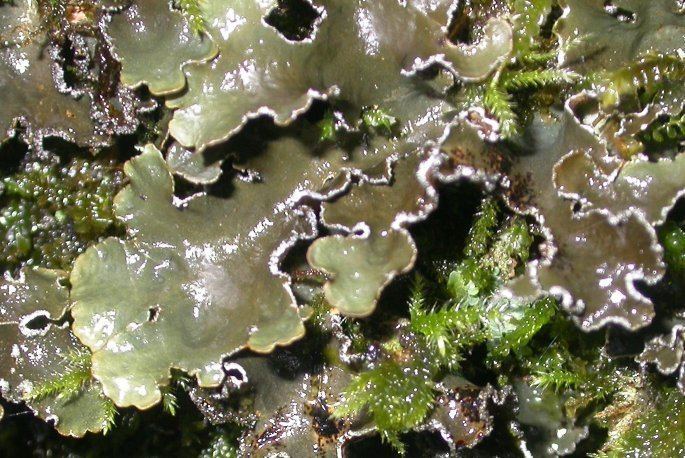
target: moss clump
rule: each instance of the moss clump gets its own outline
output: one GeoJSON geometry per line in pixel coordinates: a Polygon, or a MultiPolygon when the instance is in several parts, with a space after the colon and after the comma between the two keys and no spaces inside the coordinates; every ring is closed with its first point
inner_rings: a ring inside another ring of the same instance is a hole
{"type": "Polygon", "coordinates": [[[476,307],[466,305],[460,307],[449,303],[439,307],[428,307],[426,301],[426,288],[421,276],[417,278],[409,305],[410,320],[409,329],[422,340],[423,344],[433,356],[432,363],[437,366],[443,366],[453,370],[459,369],[459,362],[463,360],[462,353],[484,340],[486,336],[483,328],[479,311],[476,307]]]}
{"type": "MultiPolygon", "coordinates": [[[[405,449],[399,435],[420,425],[430,413],[435,402],[436,383],[448,374],[462,375],[461,364],[476,347],[485,346],[488,350],[488,361],[501,361],[511,353],[519,353],[556,314],[556,303],[548,297],[532,303],[511,303],[493,295],[503,282],[514,275],[517,266],[527,259],[534,239],[525,220],[515,217],[504,217],[495,200],[485,199],[469,233],[462,260],[454,263],[446,281],[431,282],[417,273],[408,305],[409,319],[398,336],[381,346],[385,352],[379,365],[357,375],[344,391],[343,400],[336,410],[336,416],[359,415],[367,412],[383,438],[401,452],[405,449]]],[[[358,347],[359,352],[367,351],[358,347]]]]}
{"type": "Polygon", "coordinates": [[[75,158],[63,164],[44,164],[37,162],[29,164],[24,170],[3,179],[0,201],[0,257],[3,269],[13,269],[25,264],[64,269],[69,268],[76,256],[85,250],[88,245],[115,231],[116,222],[113,210],[113,198],[124,183],[123,175],[113,162],[104,160],[90,160],[75,158]]]}
{"type": "Polygon", "coordinates": [[[370,414],[383,439],[389,442],[400,452],[404,452],[404,446],[399,438],[399,434],[421,424],[429,412],[434,400],[434,384],[430,377],[430,373],[424,368],[414,367],[403,367],[392,361],[388,361],[381,364],[376,368],[359,374],[345,389],[342,400],[335,410],[335,415],[339,417],[358,414],[365,410],[370,414]]]}
{"type": "Polygon", "coordinates": [[[457,97],[458,105],[468,110],[475,106],[482,107],[490,117],[494,118],[499,124],[498,132],[502,139],[508,139],[519,134],[522,126],[533,113],[553,104],[558,98],[560,88],[573,87],[580,79],[580,75],[568,69],[556,67],[556,59],[563,50],[551,39],[541,35],[546,32],[541,28],[552,8],[552,2],[548,0],[522,1],[508,1],[510,13],[520,21],[515,28],[514,47],[512,58],[505,61],[485,83],[469,84],[457,97]]]}
{"type": "Polygon", "coordinates": [[[483,298],[490,295],[496,287],[515,275],[517,266],[528,260],[530,251],[534,240],[526,221],[519,217],[512,217],[502,221],[499,208],[493,200],[485,200],[470,231],[464,251],[465,257],[448,276],[447,289],[451,297],[457,301],[468,301],[468,298],[479,297],[483,298]]]}
{"type": "Polygon", "coordinates": [[[672,221],[668,221],[659,229],[659,240],[664,249],[664,259],[675,276],[680,279],[685,279],[685,231],[679,227],[679,225],[672,221]]]}
{"type": "Polygon", "coordinates": [[[600,458],[615,458],[629,456],[647,456],[662,458],[681,456],[685,456],[685,398],[677,389],[667,388],[655,395],[654,399],[646,399],[643,393],[636,392],[632,396],[632,402],[625,404],[622,414],[615,417],[609,417],[607,424],[611,427],[609,440],[604,446],[601,451],[593,456],[600,458]]]}
{"type": "Polygon", "coordinates": [[[520,353],[543,327],[552,321],[557,311],[556,302],[551,298],[543,298],[528,304],[492,296],[507,280],[514,277],[519,269],[529,258],[534,239],[532,232],[525,220],[519,217],[511,217],[503,218],[497,204],[492,200],[485,200],[470,231],[464,251],[466,258],[461,261],[449,275],[446,287],[448,293],[455,302],[462,304],[468,304],[476,309],[483,329],[480,333],[480,339],[472,343],[487,343],[489,365],[497,366],[512,353],[520,353]]]}

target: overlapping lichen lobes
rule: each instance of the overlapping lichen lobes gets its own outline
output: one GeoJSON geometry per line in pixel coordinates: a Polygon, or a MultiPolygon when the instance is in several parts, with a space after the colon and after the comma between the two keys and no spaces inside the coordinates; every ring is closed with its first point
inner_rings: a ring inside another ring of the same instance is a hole
{"type": "Polygon", "coordinates": [[[527,153],[514,159],[510,174],[512,181],[510,201],[514,208],[537,216],[547,231],[556,249],[547,258],[530,264],[529,280],[517,280],[514,289],[524,294],[539,288],[563,296],[563,305],[588,329],[595,329],[611,321],[632,329],[648,325],[654,313],[651,301],[638,292],[633,282],[639,278],[653,283],[663,276],[664,268],[653,224],[660,222],[678,197],[685,182],[677,173],[670,177],[671,161],[663,161],[656,164],[626,163],[613,157],[594,135],[576,119],[573,109],[588,96],[580,94],[568,102],[560,123],[534,122],[530,128],[537,141],[532,152],[529,147],[522,147],[527,153]],[[573,170],[574,154],[583,154],[594,164],[591,175],[573,170]],[[617,173],[619,178],[605,187],[598,186],[597,177],[617,173]],[[664,174],[664,181],[656,180],[642,172],[642,168],[658,170],[664,174]],[[573,201],[579,202],[581,211],[575,214],[572,209],[573,201]],[[658,201],[643,200],[642,193],[658,201]],[[584,205],[595,210],[582,212],[584,205]],[[638,187],[641,194],[634,195],[638,187]]]}
{"type": "Polygon", "coordinates": [[[196,374],[202,386],[216,386],[223,377],[220,362],[222,358],[246,346],[258,351],[267,352],[301,337],[304,331],[289,285],[288,277],[278,272],[278,261],[296,239],[312,237],[316,222],[309,208],[297,205],[303,197],[322,199],[346,183],[333,181],[323,195],[317,191],[340,173],[344,159],[336,148],[316,158],[298,141],[286,137],[270,144],[264,152],[238,164],[260,177],[256,183],[236,179],[233,191],[227,199],[199,194],[179,204],[173,194],[173,182],[167,165],[153,145],[127,164],[125,170],[132,183],[116,197],[116,213],[126,224],[130,237],[128,241],[110,239],[90,249],[78,259],[71,276],[74,324],[74,331],[93,351],[93,373],[103,384],[105,391],[119,405],[149,406],[160,400],[159,385],[167,385],[171,366],[196,374]]]}
{"type": "Polygon", "coordinates": [[[166,160],[171,171],[176,175],[180,176],[189,181],[196,184],[211,184],[216,182],[221,175],[221,161],[214,162],[213,164],[205,164],[205,158],[201,155],[196,154],[191,150],[187,149],[174,142],[169,148],[167,153],[166,160]]]}
{"type": "MultiPolygon", "coordinates": [[[[342,229],[345,235],[336,235],[318,239],[308,250],[308,259],[312,266],[330,273],[333,278],[324,287],[327,300],[343,314],[351,316],[366,316],[372,313],[382,290],[397,274],[408,271],[413,265],[416,255],[416,249],[412,238],[404,228],[408,222],[419,220],[431,211],[436,202],[435,191],[428,182],[428,171],[418,168],[422,158],[417,154],[398,160],[394,167],[392,185],[376,185],[364,183],[355,187],[336,202],[323,204],[323,222],[331,228],[342,229]],[[364,235],[354,234],[361,231],[364,235]]],[[[427,168],[430,160],[423,164],[427,168]]]]}
{"type": "Polygon", "coordinates": [[[66,326],[56,324],[53,320],[59,319],[64,313],[68,305],[68,289],[60,284],[67,278],[64,272],[41,269],[25,269],[16,280],[7,274],[0,284],[0,388],[2,396],[13,402],[23,401],[42,418],[55,420],[57,431],[65,435],[82,437],[87,431],[98,432],[106,426],[105,403],[98,383],[89,383],[78,392],[68,396],[45,396],[35,397],[33,391],[43,384],[59,376],[65,370],[68,353],[83,351],[83,347],[66,326]]]}
{"type": "Polygon", "coordinates": [[[121,82],[134,88],[144,83],[154,95],[162,95],[181,91],[185,86],[184,65],[193,62],[201,62],[211,59],[218,52],[211,39],[192,30],[188,22],[179,11],[172,11],[170,2],[150,0],[135,2],[121,14],[113,17],[107,31],[111,37],[115,52],[122,65],[121,82]]]}
{"type": "MultiPolygon", "coordinates": [[[[594,329],[612,320],[632,329],[648,325],[654,313],[651,301],[638,292],[633,282],[638,279],[654,282],[663,276],[664,270],[653,224],[659,224],[680,195],[685,184],[679,169],[682,158],[665,159],[653,164],[638,156],[630,163],[613,156],[596,136],[576,118],[575,109],[592,99],[582,94],[568,101],[565,113],[555,115],[556,121],[535,120],[513,148],[494,148],[489,152],[497,158],[495,163],[508,169],[508,200],[516,211],[535,215],[546,229],[550,248],[545,259],[533,262],[529,267],[528,279],[514,280],[514,290],[524,295],[540,289],[563,296],[565,306],[585,328],[594,329]]],[[[456,136],[445,143],[445,150],[459,151],[458,162],[497,173],[498,169],[492,169],[491,162],[483,161],[483,148],[472,144],[461,136],[456,136]]]]}
{"type": "Polygon", "coordinates": [[[48,135],[59,136],[83,145],[99,144],[95,125],[91,115],[90,102],[88,94],[78,98],[59,92],[52,74],[60,71],[51,58],[59,51],[50,43],[45,43],[39,15],[37,3],[24,0],[0,4],[0,87],[3,97],[3,107],[0,113],[0,142],[6,140],[12,134],[18,122],[22,124],[30,135],[38,139],[48,135]]]}
{"type": "MultiPolygon", "coordinates": [[[[631,331],[651,324],[656,308],[639,283],[655,284],[666,273],[665,257],[675,278],[683,274],[685,233],[670,221],[660,230],[665,256],[656,231],[685,189],[685,159],[681,139],[684,17],[681,2],[674,0],[483,1],[429,0],[313,0],[294,15],[289,2],[273,0],[127,1],[91,10],[83,6],[0,0],[0,93],[4,93],[0,143],[15,133],[36,158],[50,158],[43,137],[58,136],[81,145],[98,146],[101,134],[131,132],[140,121],[134,115],[151,95],[165,97],[171,137],[164,152],[149,144],[124,165],[130,184],[113,198],[125,180],[114,164],[70,158],[58,165],[32,164],[1,181],[0,266],[20,273],[0,282],[0,391],[6,400],[25,403],[42,418],[55,419],[60,433],[78,436],[107,427],[115,405],[145,409],[161,401],[173,413],[172,372],[188,372],[193,399],[215,421],[254,419],[254,428],[242,436],[241,453],[248,456],[338,454],[353,435],[375,432],[402,451],[404,432],[437,430],[455,455],[460,442],[472,447],[494,428],[488,410],[493,401],[508,410],[520,450],[540,456],[571,453],[588,432],[586,417],[628,386],[623,373],[604,357],[591,333],[572,341],[570,316],[587,332],[615,323],[631,331]],[[419,251],[408,226],[426,218],[437,207],[437,187],[464,180],[479,183],[491,195],[477,216],[463,251],[432,270],[422,266],[407,310],[390,307],[360,323],[375,311],[385,286],[414,267],[419,251]],[[303,338],[309,307],[298,307],[291,280],[279,265],[297,242],[318,238],[318,229],[328,231],[306,247],[308,264],[299,278],[320,284],[295,289],[320,302],[310,326],[313,347],[273,351],[303,338]],[[274,368],[279,358],[299,362],[315,354],[322,358],[284,373],[274,368]],[[242,392],[228,368],[239,363],[254,386],[242,392]],[[475,387],[455,375],[496,381],[501,389],[475,387]],[[63,272],[22,268],[24,264],[69,268],[77,255],[69,280],[63,272]],[[579,94],[538,93],[541,86],[562,85],[579,94]],[[670,138],[668,154],[651,150],[665,133],[670,138]],[[182,198],[176,194],[174,174],[185,180],[182,198]],[[500,196],[515,214],[504,215],[497,203],[500,196]],[[538,247],[531,228],[534,221],[544,242],[538,247]],[[126,227],[126,236],[108,238],[116,227],[126,227]],[[67,360],[74,355],[84,356],[75,370],[67,360]],[[270,355],[235,355],[245,349],[270,355]],[[519,399],[505,400],[512,385],[519,399]]],[[[682,455],[681,436],[665,437],[669,421],[680,427],[683,404],[669,392],[654,399],[644,420],[618,439],[613,429],[606,453],[632,453],[638,441],[672,439],[667,451],[682,455]]],[[[679,309],[651,335],[637,361],[668,375],[679,371],[679,389],[685,393],[685,325],[679,309]]]]}
{"type": "Polygon", "coordinates": [[[311,37],[301,42],[291,42],[262,20],[277,3],[242,0],[229,5],[219,1],[202,2],[201,6],[208,23],[208,32],[219,45],[219,56],[208,65],[192,65],[187,68],[188,92],[167,102],[168,107],[178,108],[170,125],[170,132],[182,145],[203,149],[232,135],[250,118],[263,114],[271,115],[277,124],[287,124],[309,107],[313,99],[334,97],[347,103],[350,111],[356,115],[363,106],[386,105],[390,108],[406,105],[414,96],[415,88],[410,77],[403,75],[403,71],[421,68],[436,60],[459,77],[470,79],[482,79],[510,52],[512,39],[511,27],[505,20],[495,19],[486,27],[486,35],[480,43],[471,47],[453,45],[444,37],[448,16],[437,22],[412,3],[406,5],[394,0],[385,0],[377,2],[329,0],[315,4],[321,16],[311,37]],[[345,43],[345,46],[331,46],[331,43],[345,43]]]}
{"type": "Polygon", "coordinates": [[[616,68],[632,63],[641,55],[648,52],[672,54],[682,50],[685,31],[685,17],[677,0],[659,0],[648,2],[637,0],[616,0],[609,2],[598,0],[564,1],[565,13],[555,27],[555,32],[559,37],[563,46],[568,46],[567,52],[562,56],[564,63],[582,69],[616,68]]]}
{"type": "MultiPolygon", "coordinates": [[[[243,456],[270,457],[279,454],[286,456],[337,456],[343,448],[344,438],[349,432],[350,424],[330,418],[333,403],[351,375],[340,366],[320,363],[315,353],[305,356],[304,351],[319,352],[321,341],[294,351],[269,358],[246,358],[235,361],[244,368],[254,388],[253,409],[258,418],[253,430],[241,439],[241,451],[243,456]],[[298,361],[294,364],[279,362],[279,357],[297,357],[298,361]],[[292,401],[299,398],[299,402],[292,401]]],[[[329,343],[328,348],[334,352],[339,349],[329,343]]]]}
{"type": "MultiPolygon", "coordinates": [[[[585,213],[593,209],[603,209],[615,217],[621,219],[632,213],[642,215],[651,225],[663,223],[667,213],[683,191],[685,170],[685,154],[679,154],[673,159],[664,158],[656,162],[650,162],[644,157],[636,157],[624,163],[617,163],[607,172],[603,172],[598,164],[598,160],[584,153],[575,153],[563,159],[557,166],[558,174],[556,180],[560,192],[579,198],[582,204],[581,211],[585,213]],[[621,168],[617,175],[614,174],[620,164],[621,168]]],[[[605,163],[611,159],[605,158],[605,163]]]]}
{"type": "Polygon", "coordinates": [[[668,375],[678,372],[678,386],[681,392],[685,393],[685,365],[683,365],[683,356],[685,351],[683,338],[685,330],[682,313],[679,313],[670,323],[671,328],[669,333],[654,337],[647,342],[642,352],[636,360],[645,365],[650,364],[654,364],[661,373],[668,375]]]}
{"type": "Polygon", "coordinates": [[[588,426],[577,426],[573,424],[573,418],[569,419],[564,413],[562,399],[552,390],[527,385],[524,381],[519,381],[513,385],[519,401],[520,408],[516,419],[522,423],[524,428],[529,427],[537,428],[537,434],[541,436],[532,446],[527,446],[533,456],[549,457],[558,456],[565,456],[573,453],[576,449],[576,445],[588,436],[588,426]]]}
{"type": "Polygon", "coordinates": [[[113,197],[123,184],[123,175],[113,163],[104,159],[86,160],[76,158],[64,164],[46,164],[39,161],[31,162],[22,170],[3,179],[0,197],[3,206],[0,210],[0,248],[1,266],[8,270],[24,264],[40,265],[44,267],[68,269],[73,261],[91,243],[97,242],[99,238],[112,232],[116,223],[113,212],[113,197]]]}

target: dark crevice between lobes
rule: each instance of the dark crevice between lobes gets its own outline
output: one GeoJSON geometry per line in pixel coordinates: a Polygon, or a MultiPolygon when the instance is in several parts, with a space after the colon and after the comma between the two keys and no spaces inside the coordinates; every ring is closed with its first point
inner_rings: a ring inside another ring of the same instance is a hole
{"type": "Polygon", "coordinates": [[[453,44],[463,44],[470,45],[479,41],[482,37],[482,32],[485,25],[491,18],[504,16],[510,9],[507,3],[501,0],[492,0],[487,2],[487,6],[476,2],[469,1],[459,2],[458,6],[453,10],[447,29],[447,37],[453,44]]]}
{"type": "Polygon", "coordinates": [[[612,0],[606,0],[604,3],[604,9],[607,13],[621,22],[628,23],[634,23],[636,20],[636,14],[630,10],[620,7],[616,6],[612,0]]]}
{"type": "Polygon", "coordinates": [[[65,38],[64,42],[60,44],[59,55],[59,60],[61,60],[62,74],[63,80],[66,88],[73,91],[77,88],[78,80],[78,69],[77,54],[69,38],[65,38]]]}
{"type": "Polygon", "coordinates": [[[307,0],[279,0],[278,5],[269,12],[264,19],[267,24],[273,27],[282,35],[287,39],[291,41],[302,41],[308,38],[313,34],[317,20],[321,17],[320,13],[307,0]]]}
{"type": "Polygon", "coordinates": [[[4,176],[18,172],[21,168],[25,158],[29,150],[28,145],[15,136],[0,144],[0,176],[4,177],[4,176]]]}

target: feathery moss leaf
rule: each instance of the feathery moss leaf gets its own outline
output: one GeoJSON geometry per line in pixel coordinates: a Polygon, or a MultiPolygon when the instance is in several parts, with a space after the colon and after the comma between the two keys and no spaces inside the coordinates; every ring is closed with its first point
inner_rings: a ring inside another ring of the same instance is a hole
{"type": "Polygon", "coordinates": [[[444,366],[451,370],[456,370],[463,359],[462,352],[484,341],[486,337],[481,320],[481,309],[465,303],[454,305],[449,303],[440,307],[427,307],[425,296],[425,283],[417,274],[409,304],[410,322],[409,328],[414,333],[422,337],[431,355],[436,355],[434,363],[440,366],[444,366]]]}
{"type": "Polygon", "coordinates": [[[499,209],[496,201],[491,198],[485,198],[482,203],[473,224],[469,232],[464,252],[465,256],[471,258],[479,257],[485,255],[490,244],[496,232],[496,228],[499,220],[499,209]]]}
{"type": "Polygon", "coordinates": [[[359,414],[365,410],[370,414],[382,438],[401,452],[404,452],[404,446],[400,440],[399,435],[419,425],[426,417],[434,402],[434,384],[425,368],[406,368],[392,361],[385,361],[375,368],[357,375],[344,390],[342,400],[335,408],[334,415],[338,418],[359,414]]]}
{"type": "Polygon", "coordinates": [[[519,132],[518,117],[514,110],[516,105],[511,95],[499,85],[495,84],[490,84],[485,90],[483,99],[484,107],[496,118],[500,125],[500,133],[503,138],[509,138],[514,136],[519,132]]]}
{"type": "Polygon", "coordinates": [[[580,75],[574,72],[562,69],[542,69],[540,70],[531,70],[511,73],[503,76],[501,80],[503,87],[508,91],[517,91],[527,89],[537,89],[549,86],[572,84],[576,82],[580,79],[580,75]]]}
{"type": "Polygon", "coordinates": [[[534,364],[532,379],[532,385],[559,392],[565,390],[580,387],[584,380],[575,366],[574,358],[565,347],[552,346],[534,364]]]}
{"type": "Polygon", "coordinates": [[[77,395],[92,379],[90,353],[83,351],[69,353],[65,358],[65,372],[55,377],[40,384],[34,386],[26,396],[28,400],[36,401],[51,397],[63,396],[69,399],[77,395]]]}
{"type": "Polygon", "coordinates": [[[510,332],[505,332],[498,338],[489,340],[488,351],[488,358],[496,360],[500,360],[506,357],[512,352],[516,353],[526,346],[541,329],[550,322],[557,312],[556,302],[553,298],[547,297],[538,300],[525,307],[521,316],[508,325],[513,327],[510,332]]]}
{"type": "Polygon", "coordinates": [[[103,434],[106,435],[112,431],[116,424],[116,418],[118,414],[118,410],[112,400],[103,396],[101,398],[104,413],[103,418],[103,434]]]}
{"type": "Polygon", "coordinates": [[[558,50],[550,51],[531,51],[517,57],[516,62],[526,67],[537,67],[546,65],[555,60],[558,54],[558,50]]]}

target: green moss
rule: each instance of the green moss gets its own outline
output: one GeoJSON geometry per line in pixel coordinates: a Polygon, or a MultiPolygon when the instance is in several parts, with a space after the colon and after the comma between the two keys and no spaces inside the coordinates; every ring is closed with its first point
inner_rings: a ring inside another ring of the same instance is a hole
{"type": "Polygon", "coordinates": [[[368,107],[362,111],[361,118],[363,125],[368,129],[384,135],[388,135],[392,133],[394,128],[397,124],[397,119],[389,114],[384,110],[376,106],[368,107]]]}
{"type": "Polygon", "coordinates": [[[540,36],[542,27],[551,11],[553,2],[549,0],[521,1],[515,0],[510,3],[512,15],[515,19],[514,52],[512,58],[504,62],[489,79],[481,83],[467,84],[457,97],[457,105],[465,109],[480,105],[493,118],[498,121],[500,137],[506,140],[519,134],[523,125],[534,111],[538,111],[560,101],[560,89],[576,85],[581,79],[579,75],[567,69],[556,67],[555,62],[562,50],[551,40],[540,36]]]}
{"type": "Polygon", "coordinates": [[[464,256],[471,258],[480,257],[485,255],[495,235],[499,220],[500,214],[499,208],[497,203],[494,199],[486,198],[482,203],[478,213],[468,235],[466,245],[464,249],[464,256]]]}
{"type": "Polygon", "coordinates": [[[333,111],[327,110],[324,115],[324,116],[317,124],[319,131],[319,139],[321,142],[334,141],[337,136],[337,129],[335,117],[333,111]]]}
{"type": "Polygon", "coordinates": [[[311,314],[309,318],[309,322],[321,329],[325,328],[327,320],[327,318],[331,311],[331,306],[326,300],[323,294],[318,294],[307,304],[311,309],[311,314]]]}
{"type": "Polygon", "coordinates": [[[420,337],[432,358],[431,363],[438,367],[442,366],[452,370],[457,369],[465,351],[485,340],[486,336],[481,320],[481,309],[464,303],[460,305],[446,304],[440,307],[427,307],[425,285],[421,277],[417,276],[414,284],[412,296],[409,303],[410,322],[409,329],[415,334],[420,337]]]}
{"type": "Polygon", "coordinates": [[[462,301],[486,295],[490,293],[494,287],[495,283],[495,278],[489,270],[485,268],[479,261],[472,259],[466,259],[458,265],[456,269],[449,274],[447,285],[447,289],[449,293],[455,300],[462,301]]]}
{"type": "Polygon", "coordinates": [[[178,7],[184,14],[188,22],[194,31],[199,34],[206,32],[206,21],[203,15],[200,5],[200,0],[175,0],[178,7]]]}
{"type": "Polygon", "coordinates": [[[344,391],[342,400],[335,409],[334,416],[339,417],[359,414],[366,410],[373,420],[383,440],[387,441],[400,451],[404,452],[404,446],[400,440],[399,435],[421,424],[429,412],[434,401],[434,385],[426,369],[407,367],[403,367],[392,361],[386,361],[375,368],[357,375],[344,391]]]}
{"type": "Polygon", "coordinates": [[[546,324],[552,320],[557,310],[555,301],[550,298],[544,298],[529,304],[493,298],[493,293],[507,280],[514,276],[518,267],[528,260],[534,239],[526,221],[519,217],[508,217],[502,221],[497,203],[490,199],[485,199],[470,230],[464,250],[465,257],[450,273],[445,288],[452,302],[430,308],[425,306],[425,285],[418,284],[409,303],[410,325],[413,331],[424,336],[433,354],[441,355],[448,367],[454,370],[466,349],[487,341],[490,362],[499,362],[513,352],[520,352],[546,324]]]}
{"type": "MultiPolygon", "coordinates": [[[[48,398],[54,398],[59,397],[71,400],[85,390],[89,384],[94,382],[91,371],[91,352],[84,350],[70,353],[66,355],[64,370],[61,374],[56,374],[54,378],[32,387],[26,398],[27,400],[38,401],[48,398]]],[[[100,394],[100,399],[103,409],[103,413],[102,424],[104,425],[103,432],[105,435],[113,428],[116,418],[118,412],[112,400],[100,394]]]]}
{"type": "Polygon", "coordinates": [[[675,147],[685,140],[685,112],[681,112],[678,116],[667,117],[659,119],[652,123],[644,133],[640,136],[642,141],[649,144],[652,147],[675,147]]]}
{"type": "MultiPolygon", "coordinates": [[[[522,308],[522,312],[511,319],[508,324],[508,329],[503,332],[498,336],[492,336],[488,343],[488,358],[491,360],[501,360],[513,353],[520,353],[524,347],[526,347],[540,330],[551,321],[557,312],[557,305],[554,299],[547,297],[538,300],[522,308]]],[[[501,320],[501,316],[496,318],[501,320]]]]}
{"type": "Polygon", "coordinates": [[[658,234],[660,242],[664,249],[664,259],[674,274],[681,278],[685,277],[685,232],[675,223],[671,221],[667,221],[660,229],[658,234]]]}
{"type": "Polygon", "coordinates": [[[653,403],[638,403],[639,411],[636,415],[631,416],[628,423],[618,423],[622,430],[610,440],[596,456],[604,458],[615,458],[629,456],[644,456],[669,458],[685,455],[685,397],[677,390],[673,388],[668,388],[658,395],[653,403]]]}
{"type": "MultiPolygon", "coordinates": [[[[634,368],[627,365],[626,361],[609,359],[603,352],[602,347],[605,341],[605,336],[601,333],[586,335],[579,334],[575,325],[563,315],[557,314],[531,345],[530,352],[520,357],[520,367],[530,384],[555,393],[563,399],[566,415],[572,418],[581,418],[586,424],[597,423],[603,412],[620,398],[622,393],[635,390],[636,378],[634,368]]],[[[629,407],[634,407],[634,399],[629,402],[629,407]]]]}
{"type": "Polygon", "coordinates": [[[0,198],[0,257],[3,269],[15,268],[25,263],[47,267],[68,269],[76,256],[91,243],[115,230],[116,222],[113,212],[113,197],[123,185],[123,176],[113,162],[74,159],[62,165],[46,165],[35,162],[22,171],[1,180],[4,190],[0,198]]]}
{"type": "Polygon", "coordinates": [[[409,319],[405,330],[409,338],[393,339],[382,348],[391,355],[376,368],[363,372],[346,388],[342,404],[336,411],[337,416],[354,415],[367,411],[378,427],[383,437],[401,450],[400,434],[418,425],[428,413],[434,401],[433,384],[447,373],[459,374],[466,358],[477,347],[486,344],[490,369],[513,354],[523,356],[535,338],[557,315],[556,301],[548,297],[531,303],[514,302],[494,297],[493,293],[513,274],[515,267],[528,259],[533,238],[525,219],[515,217],[502,218],[500,209],[495,201],[485,198],[473,223],[464,248],[465,257],[453,268],[446,285],[430,284],[421,274],[416,275],[408,305],[409,319]],[[444,287],[447,298],[438,290],[444,287]]]}
{"type": "Polygon", "coordinates": [[[483,260],[484,265],[491,270],[493,275],[504,280],[511,278],[515,275],[517,266],[528,261],[531,248],[534,240],[527,223],[523,218],[515,217],[510,219],[498,233],[497,238],[489,252],[483,260]]]}
{"type": "Polygon", "coordinates": [[[187,390],[191,383],[191,379],[185,373],[178,371],[173,371],[170,384],[161,388],[162,396],[161,406],[164,411],[172,416],[176,415],[179,404],[178,394],[182,391],[187,391],[187,390]]]}
{"type": "Polygon", "coordinates": [[[513,98],[511,94],[501,87],[495,82],[492,84],[488,85],[484,92],[483,101],[484,108],[496,118],[500,125],[499,130],[503,138],[509,138],[515,136],[519,131],[518,117],[515,111],[516,106],[513,98]]]}
{"type": "Polygon", "coordinates": [[[570,389],[575,389],[580,388],[585,381],[583,374],[585,370],[583,361],[574,357],[563,345],[550,346],[533,364],[532,371],[532,385],[559,392],[570,389]]]}
{"type": "Polygon", "coordinates": [[[515,217],[507,219],[500,228],[500,211],[496,203],[489,199],[485,199],[470,231],[464,251],[465,257],[448,276],[447,289],[451,297],[458,301],[479,297],[483,298],[489,296],[501,282],[514,276],[516,267],[528,260],[531,247],[533,243],[533,237],[527,224],[523,218],[515,217]]]}
{"type": "Polygon", "coordinates": [[[65,359],[65,371],[57,377],[41,384],[33,387],[28,395],[28,399],[36,401],[50,397],[63,396],[67,398],[71,398],[81,392],[86,384],[90,383],[92,379],[91,370],[91,353],[85,351],[70,353],[65,359]]]}
{"type": "MultiPolygon", "coordinates": [[[[559,85],[572,84],[579,80],[580,76],[571,71],[556,69],[541,69],[537,70],[525,70],[505,75],[501,80],[501,84],[507,91],[511,92],[520,91],[528,89],[539,89],[548,86],[555,86],[559,85]]],[[[536,58],[528,58],[525,62],[533,62],[536,58]]]]}

